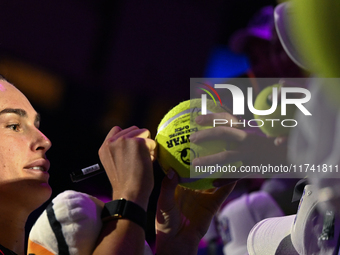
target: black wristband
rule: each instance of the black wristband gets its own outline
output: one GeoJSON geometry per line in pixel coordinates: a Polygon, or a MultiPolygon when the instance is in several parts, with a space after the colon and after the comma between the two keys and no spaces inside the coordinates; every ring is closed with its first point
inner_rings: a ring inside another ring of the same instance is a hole
{"type": "Polygon", "coordinates": [[[126,199],[120,198],[122,199],[112,201],[107,203],[106,202],[102,211],[101,217],[103,221],[118,219],[126,219],[130,220],[139,225],[144,229],[144,232],[146,230],[147,220],[147,214],[145,210],[143,208],[136,204],[130,201],[124,200],[126,199]]]}

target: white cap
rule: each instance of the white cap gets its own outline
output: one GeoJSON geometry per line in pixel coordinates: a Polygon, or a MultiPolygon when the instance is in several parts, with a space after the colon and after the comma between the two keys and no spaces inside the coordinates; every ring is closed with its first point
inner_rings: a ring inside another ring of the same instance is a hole
{"type": "Polygon", "coordinates": [[[339,231],[339,220],[332,211],[328,211],[328,214],[320,214],[317,209],[318,199],[318,191],[314,185],[306,185],[299,206],[297,214],[293,215],[266,219],[256,224],[249,234],[247,245],[249,255],[260,255],[264,254],[271,255],[290,255],[301,254],[305,255],[316,254],[333,254],[337,246],[337,242],[339,231]]]}
{"type": "Polygon", "coordinates": [[[232,201],[226,205],[218,216],[218,228],[224,244],[223,250],[225,254],[232,255],[243,255],[247,254],[247,238],[250,231],[255,224],[264,219],[269,217],[282,216],[283,212],[271,196],[267,192],[259,191],[244,195],[232,201]]]}

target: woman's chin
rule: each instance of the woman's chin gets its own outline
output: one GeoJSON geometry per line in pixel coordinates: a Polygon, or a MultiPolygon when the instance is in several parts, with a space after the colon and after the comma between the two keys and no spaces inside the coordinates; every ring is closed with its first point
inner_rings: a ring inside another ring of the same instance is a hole
{"type": "Polygon", "coordinates": [[[52,194],[52,190],[51,186],[47,183],[41,183],[40,187],[40,191],[38,196],[42,198],[40,199],[45,201],[42,201],[42,203],[46,202],[51,196],[52,194]]]}
{"type": "Polygon", "coordinates": [[[29,185],[29,191],[28,191],[30,194],[29,198],[27,198],[33,206],[37,208],[47,201],[50,198],[52,194],[52,189],[50,185],[48,183],[44,182],[37,182],[39,183],[34,182],[29,185]]]}

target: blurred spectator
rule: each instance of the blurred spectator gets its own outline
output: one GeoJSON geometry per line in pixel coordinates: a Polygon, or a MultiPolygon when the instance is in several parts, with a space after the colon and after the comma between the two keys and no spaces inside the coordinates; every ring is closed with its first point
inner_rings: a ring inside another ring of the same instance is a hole
{"type": "Polygon", "coordinates": [[[221,211],[218,216],[218,228],[224,244],[224,254],[231,255],[247,255],[247,242],[248,234],[255,224],[266,218],[283,216],[296,212],[297,204],[293,207],[290,203],[296,181],[297,180],[291,179],[271,179],[263,183],[261,190],[249,194],[245,194],[227,204],[221,211]]]}
{"type": "MultiPolygon", "coordinates": [[[[248,251],[250,255],[263,254],[274,254],[278,255],[293,254],[339,254],[339,235],[340,229],[339,206],[339,188],[338,173],[334,175],[331,171],[320,173],[309,171],[308,175],[310,184],[305,186],[296,215],[267,219],[260,222],[251,230],[248,240],[248,251]]],[[[309,89],[313,97],[305,106],[312,112],[313,117],[307,118],[302,113],[295,116],[299,122],[299,126],[290,134],[288,144],[288,160],[294,164],[308,164],[314,166],[321,166],[327,162],[327,166],[336,166],[339,162],[339,109],[338,105],[332,104],[331,97],[325,93],[325,87],[329,88],[329,79],[312,78],[309,89]]],[[[307,62],[301,61],[298,50],[292,42],[287,24],[290,20],[289,13],[289,4],[281,4],[275,10],[275,21],[281,41],[292,60],[301,66],[307,66],[307,62]]],[[[338,96],[335,89],[332,94],[338,96]]],[[[324,2],[319,2],[321,7],[324,2]]],[[[302,38],[293,38],[297,40],[302,38]]]]}
{"type": "Polygon", "coordinates": [[[230,37],[229,44],[230,49],[236,53],[245,53],[249,59],[251,69],[255,77],[260,78],[265,78],[276,77],[281,78],[286,77],[290,78],[297,77],[303,77],[304,75],[303,71],[291,60],[285,51],[279,39],[275,29],[274,20],[274,8],[271,6],[266,6],[259,10],[249,22],[247,27],[237,31],[230,37]]]}
{"type": "MultiPolygon", "coordinates": [[[[224,243],[223,254],[232,255],[247,254],[247,240],[249,232],[255,224],[264,219],[270,217],[277,217],[292,214],[296,212],[297,204],[291,204],[294,187],[297,181],[296,179],[284,179],[276,178],[265,181],[260,190],[248,194],[244,194],[227,204],[221,211],[218,217],[217,223],[219,231],[224,243]]],[[[230,37],[229,46],[234,53],[245,53],[249,59],[251,69],[248,73],[249,78],[276,78],[278,80],[282,78],[304,77],[305,73],[297,64],[292,61],[285,51],[280,41],[277,33],[275,29],[274,18],[274,8],[271,6],[265,6],[257,12],[245,28],[237,31],[230,37]]],[[[265,87],[273,84],[273,79],[261,79],[260,83],[258,79],[257,82],[250,85],[258,92],[265,87]]],[[[252,117],[252,113],[244,117],[252,117]]],[[[238,185],[243,185],[241,181],[238,185]]]]}

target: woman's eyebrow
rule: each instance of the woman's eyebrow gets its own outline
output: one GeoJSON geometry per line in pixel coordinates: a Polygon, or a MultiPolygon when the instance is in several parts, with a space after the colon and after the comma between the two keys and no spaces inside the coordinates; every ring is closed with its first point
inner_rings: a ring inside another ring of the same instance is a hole
{"type": "Polygon", "coordinates": [[[0,115],[8,113],[13,113],[19,115],[21,117],[28,117],[27,112],[25,110],[21,109],[10,108],[6,108],[0,111],[0,115]]]}
{"type": "MultiPolygon", "coordinates": [[[[21,117],[27,118],[28,116],[27,112],[25,110],[18,108],[6,108],[0,111],[0,115],[9,113],[13,113],[16,114],[21,117]]],[[[34,123],[36,124],[34,125],[39,125],[41,118],[39,113],[37,113],[35,119],[34,123]]]]}

